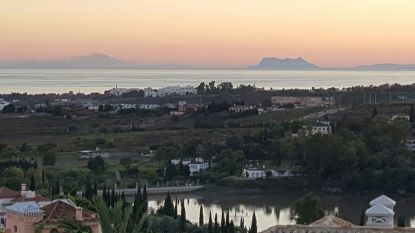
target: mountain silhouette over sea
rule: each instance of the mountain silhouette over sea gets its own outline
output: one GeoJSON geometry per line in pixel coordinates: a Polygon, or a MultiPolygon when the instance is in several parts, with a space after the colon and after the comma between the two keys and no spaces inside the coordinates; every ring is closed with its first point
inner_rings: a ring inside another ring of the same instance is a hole
{"type": "MultiPolygon", "coordinates": [[[[0,68],[21,68],[70,69],[83,68],[87,69],[91,68],[102,69],[141,69],[145,68],[152,69],[185,69],[210,68],[206,66],[204,66],[169,64],[140,64],[123,60],[99,53],[95,53],[87,55],[70,57],[66,57],[58,59],[34,59],[0,62],[0,68]]],[[[320,67],[300,57],[298,58],[287,58],[265,57],[256,65],[247,67],[248,69],[267,70],[310,70],[339,70],[362,71],[415,71],[415,64],[395,64],[391,63],[377,64],[363,65],[352,67],[344,67],[340,68],[332,67],[320,67]]]]}

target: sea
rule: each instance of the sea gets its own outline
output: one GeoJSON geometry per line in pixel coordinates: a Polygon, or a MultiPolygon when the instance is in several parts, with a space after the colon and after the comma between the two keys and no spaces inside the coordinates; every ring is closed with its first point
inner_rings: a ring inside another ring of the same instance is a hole
{"type": "Polygon", "coordinates": [[[301,89],[322,88],[328,88],[332,87],[339,88],[364,85],[379,85],[387,83],[410,84],[415,83],[415,71],[292,71],[229,69],[165,70],[135,69],[0,69],[0,93],[5,94],[14,92],[31,94],[76,92],[89,93],[95,92],[102,93],[106,90],[116,87],[123,88],[144,88],[148,87],[157,88],[177,85],[182,86],[189,85],[196,86],[203,82],[215,81],[216,83],[225,82],[231,82],[236,86],[243,84],[269,89],[284,89],[297,88],[301,89]]]}

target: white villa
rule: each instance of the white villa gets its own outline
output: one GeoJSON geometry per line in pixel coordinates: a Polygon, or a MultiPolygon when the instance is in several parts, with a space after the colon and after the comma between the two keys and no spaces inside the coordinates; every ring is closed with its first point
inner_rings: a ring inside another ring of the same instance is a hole
{"type": "Polygon", "coordinates": [[[415,152],[415,138],[410,138],[412,139],[408,139],[405,144],[408,150],[413,151],[415,152]]]}
{"type": "Polygon", "coordinates": [[[189,167],[190,175],[194,175],[195,173],[199,173],[207,170],[208,168],[209,170],[210,165],[209,161],[203,159],[198,157],[199,158],[187,159],[171,159],[170,162],[174,165],[176,166],[180,164],[180,162],[184,165],[190,166],[189,167]]]}
{"type": "Polygon", "coordinates": [[[284,170],[270,169],[266,169],[264,165],[262,168],[254,167],[247,167],[243,169],[242,176],[248,179],[251,179],[264,178],[267,176],[267,172],[271,172],[271,176],[274,177],[282,177],[293,176],[293,175],[290,170],[284,170]]]}

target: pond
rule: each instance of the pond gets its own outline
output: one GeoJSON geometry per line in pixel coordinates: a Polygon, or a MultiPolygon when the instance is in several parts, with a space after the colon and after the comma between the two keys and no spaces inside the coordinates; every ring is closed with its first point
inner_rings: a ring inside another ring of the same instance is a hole
{"type": "MultiPolygon", "coordinates": [[[[283,225],[294,224],[295,222],[290,219],[291,206],[302,196],[296,195],[253,195],[243,194],[245,195],[205,194],[201,193],[196,195],[172,195],[172,199],[185,200],[186,218],[193,223],[198,223],[199,217],[200,206],[203,206],[204,214],[204,221],[208,222],[210,211],[213,219],[216,213],[220,222],[222,211],[229,211],[230,219],[234,221],[235,225],[239,225],[241,218],[244,218],[245,226],[250,226],[253,213],[255,212],[258,224],[258,232],[278,224],[283,225]]],[[[370,201],[380,195],[371,195],[369,196],[320,196],[320,202],[322,207],[326,213],[337,213],[337,215],[357,225],[360,221],[361,212],[367,209],[370,201]]],[[[415,227],[415,197],[392,197],[397,203],[395,209],[395,220],[400,216],[405,217],[408,225],[415,227]]],[[[150,209],[155,210],[162,206],[165,196],[149,196],[149,205],[150,209]]],[[[180,214],[180,205],[178,211],[180,214]]]]}

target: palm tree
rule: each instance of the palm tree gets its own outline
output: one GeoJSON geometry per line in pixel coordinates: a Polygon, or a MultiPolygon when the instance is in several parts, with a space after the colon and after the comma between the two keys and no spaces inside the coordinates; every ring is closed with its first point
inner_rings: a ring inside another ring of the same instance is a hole
{"type": "Polygon", "coordinates": [[[92,229],[89,227],[82,224],[82,222],[74,220],[66,219],[64,219],[59,222],[59,227],[62,229],[64,233],[92,233],[92,229]]]}

